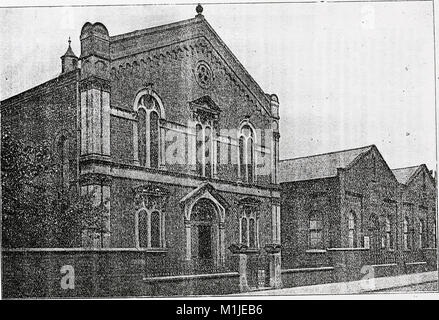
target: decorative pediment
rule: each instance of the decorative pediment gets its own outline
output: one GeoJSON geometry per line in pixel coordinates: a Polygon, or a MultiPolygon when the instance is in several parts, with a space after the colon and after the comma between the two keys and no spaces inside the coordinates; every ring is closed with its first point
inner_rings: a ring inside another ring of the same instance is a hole
{"type": "Polygon", "coordinates": [[[193,120],[203,123],[211,121],[215,121],[215,122],[219,119],[219,115],[221,110],[216,103],[212,100],[210,96],[206,95],[199,98],[193,101],[189,102],[189,106],[193,114],[193,120]]]}
{"type": "Polygon", "coordinates": [[[208,183],[204,183],[189,193],[180,200],[180,204],[183,206],[187,204],[187,203],[194,202],[203,197],[207,197],[207,195],[212,198],[216,200],[224,209],[226,209],[231,206],[228,203],[218,192],[212,185],[208,183]]]}

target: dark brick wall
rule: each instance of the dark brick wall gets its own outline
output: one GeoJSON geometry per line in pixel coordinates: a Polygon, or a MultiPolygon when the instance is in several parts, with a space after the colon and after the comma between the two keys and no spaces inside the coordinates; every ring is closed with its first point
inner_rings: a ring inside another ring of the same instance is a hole
{"type": "Polygon", "coordinates": [[[407,186],[403,185],[401,186],[402,200],[403,202],[412,206],[411,212],[408,212],[403,215],[409,217],[411,226],[413,228],[414,248],[412,249],[419,249],[419,218],[424,219],[427,230],[427,235],[425,239],[426,247],[430,248],[437,247],[437,246],[434,240],[434,234],[433,229],[436,222],[436,188],[426,167],[423,166],[422,168],[407,186]],[[423,176],[423,175],[425,175],[425,181],[423,176]]]}
{"type": "MultiPolygon", "coordinates": [[[[111,189],[112,198],[111,205],[111,247],[116,248],[135,247],[135,223],[134,188],[144,184],[144,182],[133,180],[113,178],[111,189]]],[[[167,184],[158,184],[162,187],[167,189],[170,194],[165,209],[166,223],[165,227],[167,252],[167,256],[180,260],[184,259],[186,252],[186,238],[184,220],[184,213],[179,201],[186,195],[194,189],[192,188],[167,184]]],[[[232,253],[227,249],[231,245],[239,242],[239,213],[238,202],[243,196],[239,194],[227,192],[219,192],[220,196],[225,199],[230,206],[226,212],[225,223],[225,247],[226,259],[230,257],[232,253]]],[[[271,202],[270,198],[258,197],[261,202],[259,207],[260,213],[260,227],[259,234],[261,247],[271,242],[271,202]]]]}
{"type": "MultiPolygon", "coordinates": [[[[271,118],[262,108],[269,110],[269,102],[264,98],[262,102],[263,107],[257,102],[250,99],[252,93],[241,84],[225,59],[217,53],[210,42],[205,39],[211,34],[201,25],[192,28],[191,32],[201,35],[194,40],[173,43],[175,35],[163,34],[164,39],[156,39],[160,42],[167,43],[164,48],[152,50],[119,58],[111,62],[112,67],[111,80],[111,106],[129,111],[133,110],[134,99],[137,93],[149,83],[153,85],[152,89],[159,95],[163,103],[166,115],[166,120],[186,126],[188,121],[193,117],[188,103],[208,94],[221,110],[219,121],[219,129],[238,129],[241,121],[247,117],[257,129],[271,129],[271,118]],[[209,88],[204,88],[197,83],[194,69],[199,61],[204,61],[209,64],[213,73],[213,80],[209,88]]],[[[132,143],[125,143],[133,136],[113,138],[114,134],[129,134],[128,130],[114,128],[122,125],[122,120],[117,120],[117,124],[112,124],[112,150],[113,160],[121,159],[122,150],[126,151],[124,158],[132,154],[132,143]]],[[[154,34],[111,44],[114,56],[127,52],[123,48],[134,46],[138,46],[142,43],[151,43],[149,37],[155,37],[154,34]]],[[[237,179],[237,172],[236,167],[227,165],[219,167],[218,174],[219,178],[233,181],[237,179]]],[[[193,172],[193,168],[186,166],[179,166],[167,165],[168,170],[183,172],[193,172]]],[[[258,179],[258,183],[265,185],[271,183],[269,174],[258,179]]],[[[236,146],[233,151],[237,154],[236,146]]]]}
{"type": "MultiPolygon", "coordinates": [[[[220,275],[197,277],[181,276],[170,278],[147,280],[151,271],[157,268],[153,265],[163,260],[160,256],[153,257],[150,253],[129,251],[97,251],[60,249],[62,250],[11,251],[2,253],[2,298],[44,297],[116,297],[162,295],[191,295],[239,293],[239,275],[236,270],[220,275]],[[63,266],[73,267],[74,277],[74,289],[62,289],[61,280],[66,273],[60,271],[63,266]]],[[[171,266],[168,259],[166,262],[167,267],[171,266]]]]}
{"type": "Polygon", "coordinates": [[[133,129],[132,122],[123,118],[112,116],[110,120],[110,128],[111,154],[112,160],[116,162],[126,163],[133,164],[133,129]]]}
{"type": "Polygon", "coordinates": [[[392,216],[392,232],[396,243],[399,232],[398,229],[399,223],[396,212],[399,201],[399,185],[396,179],[379,152],[374,147],[373,149],[366,154],[350,168],[343,172],[343,187],[344,193],[341,226],[341,241],[342,246],[347,247],[348,242],[347,238],[348,232],[348,213],[352,210],[356,213],[357,239],[357,246],[363,246],[363,236],[367,236],[374,237],[370,232],[371,217],[376,214],[382,226],[387,215],[392,216]],[[375,166],[376,174],[373,173],[375,166]]]}
{"type": "Polygon", "coordinates": [[[57,152],[56,140],[62,135],[67,135],[69,138],[69,165],[70,179],[73,183],[77,177],[77,142],[76,138],[77,132],[77,71],[73,71],[62,75],[41,85],[12,97],[1,102],[1,124],[3,132],[10,131],[13,136],[19,139],[26,144],[32,144],[36,145],[44,143],[48,143],[52,148],[53,152],[57,152]]]}
{"type": "MultiPolygon", "coordinates": [[[[404,212],[403,202],[412,202],[415,206],[414,218],[423,217],[430,222],[428,226],[429,246],[432,245],[433,225],[435,218],[435,201],[434,186],[429,179],[424,192],[421,174],[407,187],[400,185],[377,149],[373,147],[370,151],[353,162],[351,166],[339,171],[338,176],[334,178],[310,180],[281,184],[282,192],[281,212],[282,222],[282,243],[283,251],[282,260],[283,268],[302,266],[328,265],[328,255],[323,252],[305,252],[309,249],[308,242],[308,215],[313,209],[322,210],[326,213],[323,222],[323,232],[324,244],[321,249],[348,247],[348,213],[353,211],[356,217],[357,239],[357,247],[364,247],[364,236],[370,237],[371,254],[367,255],[370,263],[383,263],[390,260],[385,258],[386,254],[393,257],[392,262],[396,262],[402,249],[402,215],[397,212],[404,212]],[[381,250],[381,238],[384,234],[385,219],[388,216],[392,218],[392,227],[393,247],[398,253],[381,250]],[[372,224],[373,216],[379,220],[379,229],[375,228],[372,224]],[[375,248],[380,249],[374,257],[375,248]]],[[[403,257],[407,261],[425,261],[424,255],[415,251],[409,252],[403,257]]],[[[415,247],[418,237],[418,230],[414,229],[415,247]]]]}
{"type": "Polygon", "coordinates": [[[339,193],[338,178],[331,178],[329,179],[320,179],[281,184],[282,189],[281,198],[281,228],[282,250],[282,264],[283,268],[290,268],[302,265],[312,266],[315,265],[327,265],[327,260],[324,254],[315,253],[308,254],[304,251],[311,249],[309,245],[308,218],[309,213],[313,210],[317,210],[322,212],[323,224],[323,244],[321,249],[325,249],[329,247],[335,247],[339,242],[339,222],[340,220],[338,206],[339,193]]]}

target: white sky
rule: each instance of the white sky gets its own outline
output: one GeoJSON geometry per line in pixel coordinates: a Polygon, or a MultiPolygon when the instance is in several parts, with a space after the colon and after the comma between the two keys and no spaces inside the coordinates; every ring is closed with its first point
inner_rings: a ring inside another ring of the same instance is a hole
{"type": "MultiPolygon", "coordinates": [[[[376,144],[391,168],[427,163],[429,169],[435,169],[435,145],[434,56],[432,2],[410,2],[253,4],[204,4],[204,16],[265,92],[278,94],[280,100],[281,132],[281,159],[376,144]]],[[[112,35],[190,18],[195,15],[195,4],[187,5],[156,5],[129,7],[24,8],[0,9],[0,56],[1,62],[0,99],[6,98],[55,77],[60,71],[60,57],[66,50],[68,36],[72,37],[72,49],[79,56],[79,35],[82,25],[87,21],[104,23],[112,35]]]]}

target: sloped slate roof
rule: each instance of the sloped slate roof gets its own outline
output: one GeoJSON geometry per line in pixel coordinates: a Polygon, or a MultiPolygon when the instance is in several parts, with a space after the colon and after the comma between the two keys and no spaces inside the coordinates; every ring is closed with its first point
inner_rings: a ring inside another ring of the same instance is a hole
{"type": "Polygon", "coordinates": [[[375,146],[371,145],[369,146],[321,154],[305,157],[281,160],[279,166],[279,183],[300,181],[323,178],[334,177],[337,175],[337,168],[346,168],[356,159],[357,159],[373,148],[375,146]]]}
{"type": "Polygon", "coordinates": [[[77,58],[77,57],[74,53],[70,45],[70,42],[68,48],[66,52],[62,57],[73,57],[77,58]]]}
{"type": "Polygon", "coordinates": [[[415,173],[418,169],[420,167],[419,165],[417,166],[408,167],[402,168],[392,169],[392,171],[399,183],[406,184],[415,173]]]}

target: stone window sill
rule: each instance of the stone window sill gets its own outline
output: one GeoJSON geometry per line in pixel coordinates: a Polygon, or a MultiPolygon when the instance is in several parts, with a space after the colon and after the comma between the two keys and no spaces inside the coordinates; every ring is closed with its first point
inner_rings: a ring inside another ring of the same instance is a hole
{"type": "Polygon", "coordinates": [[[326,253],[328,251],[324,249],[309,249],[304,252],[312,254],[326,253]]]}

